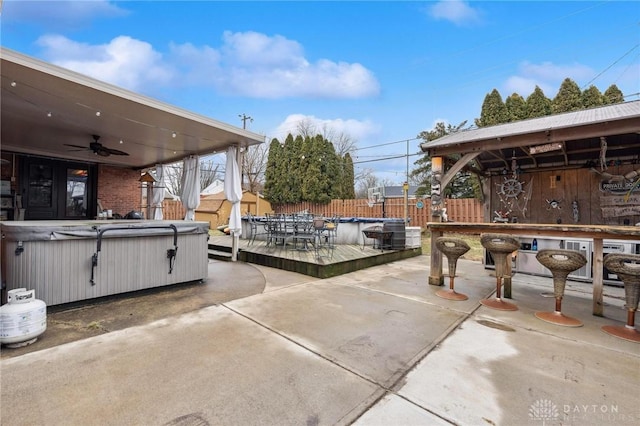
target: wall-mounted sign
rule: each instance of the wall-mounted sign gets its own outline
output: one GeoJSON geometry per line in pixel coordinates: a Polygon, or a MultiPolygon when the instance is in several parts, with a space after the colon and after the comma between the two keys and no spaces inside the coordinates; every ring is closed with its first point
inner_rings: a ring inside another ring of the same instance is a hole
{"type": "Polygon", "coordinates": [[[563,144],[559,142],[554,142],[556,143],[551,143],[535,146],[530,147],[529,150],[530,155],[541,153],[543,153],[556,150],[560,150],[563,148],[563,144]]]}
{"type": "Polygon", "coordinates": [[[631,192],[640,192],[640,185],[635,185],[635,182],[631,181],[622,181],[610,182],[600,181],[600,191],[604,192],[608,192],[614,194],[625,194],[631,192]]]}
{"type": "Polygon", "coordinates": [[[421,209],[424,207],[424,203],[421,201],[417,201],[416,204],[416,208],[421,209]]]}

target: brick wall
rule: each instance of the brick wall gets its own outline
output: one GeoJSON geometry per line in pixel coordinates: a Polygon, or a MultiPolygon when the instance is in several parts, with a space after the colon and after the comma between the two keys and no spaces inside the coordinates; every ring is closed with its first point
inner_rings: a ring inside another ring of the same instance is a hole
{"type": "Polygon", "coordinates": [[[139,180],[140,176],[140,172],[135,170],[113,166],[99,165],[98,170],[98,193],[97,197],[101,202],[103,209],[109,209],[123,216],[133,210],[138,211],[142,211],[142,200],[140,184],[139,180]]]}

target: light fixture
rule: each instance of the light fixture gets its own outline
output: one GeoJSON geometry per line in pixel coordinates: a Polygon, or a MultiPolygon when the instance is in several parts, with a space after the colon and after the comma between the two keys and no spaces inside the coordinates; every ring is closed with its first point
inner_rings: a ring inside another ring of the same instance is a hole
{"type": "Polygon", "coordinates": [[[48,111],[50,112],[47,112],[47,117],[52,117],[52,112],[48,111]]]}
{"type": "Polygon", "coordinates": [[[432,170],[437,170],[441,171],[442,170],[443,162],[443,158],[441,157],[433,157],[431,158],[432,164],[432,170]]]}
{"type": "Polygon", "coordinates": [[[18,84],[14,81],[11,82],[11,87],[16,87],[17,85],[18,84]]]}
{"type": "Polygon", "coordinates": [[[172,138],[176,138],[177,136],[176,132],[172,132],[172,138]]]}
{"type": "Polygon", "coordinates": [[[120,144],[123,144],[123,140],[121,138],[119,141],[120,144]]]}
{"type": "Polygon", "coordinates": [[[97,115],[99,117],[101,114],[100,110],[99,112],[98,110],[96,113],[96,117],[97,115]]]}

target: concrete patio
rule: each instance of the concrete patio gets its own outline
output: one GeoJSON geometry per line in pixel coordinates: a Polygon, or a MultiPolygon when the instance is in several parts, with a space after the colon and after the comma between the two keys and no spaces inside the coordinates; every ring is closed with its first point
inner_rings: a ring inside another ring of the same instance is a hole
{"type": "Polygon", "coordinates": [[[590,284],[569,281],[562,311],[585,322],[582,328],[566,328],[539,321],[533,312],[553,309],[553,299],[543,296],[552,289],[550,278],[517,274],[513,280],[513,302],[519,306],[518,312],[493,311],[479,304],[480,299],[494,294],[496,278],[478,262],[459,260],[455,289],[470,296],[468,301],[457,302],[435,297],[436,287],[427,285],[429,258],[423,255],[326,279],[242,263],[211,261],[207,283],[138,296],[133,304],[120,300],[53,314],[49,317],[88,324],[107,318],[91,335],[65,336],[64,327],[52,327],[31,347],[1,350],[2,393],[0,423],[10,425],[148,425],[322,425],[345,424],[368,425],[473,425],[556,424],[571,425],[638,424],[640,420],[640,345],[611,337],[600,330],[601,325],[622,324],[626,318],[622,288],[605,286],[605,317],[593,317],[590,284]]]}

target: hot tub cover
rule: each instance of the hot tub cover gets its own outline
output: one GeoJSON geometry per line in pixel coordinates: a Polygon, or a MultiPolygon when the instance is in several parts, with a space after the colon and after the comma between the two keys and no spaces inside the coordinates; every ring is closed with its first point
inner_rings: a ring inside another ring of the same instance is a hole
{"type": "Polygon", "coordinates": [[[92,220],[94,221],[24,221],[4,222],[0,223],[0,229],[4,238],[9,241],[35,241],[97,238],[99,232],[108,229],[114,230],[104,233],[104,238],[125,237],[134,237],[156,235],[172,235],[173,231],[169,225],[175,226],[178,234],[197,234],[208,233],[209,227],[209,222],[180,221],[118,220],[112,221],[92,220]]]}

